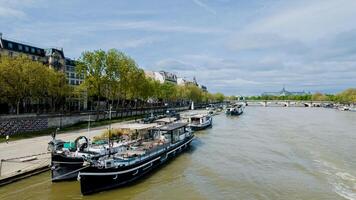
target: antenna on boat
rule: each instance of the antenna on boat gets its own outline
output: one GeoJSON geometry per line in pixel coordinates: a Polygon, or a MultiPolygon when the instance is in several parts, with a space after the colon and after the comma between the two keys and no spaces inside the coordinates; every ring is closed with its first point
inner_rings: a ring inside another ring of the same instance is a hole
{"type": "Polygon", "coordinates": [[[90,120],[91,115],[89,112],[88,123],[88,139],[90,136],[90,122],[91,118],[90,120]]]}
{"type": "Polygon", "coordinates": [[[111,125],[111,119],[112,109],[112,105],[109,105],[109,123],[108,138],[109,152],[109,157],[111,153],[111,140],[110,142],[111,128],[112,128],[111,125]]]}

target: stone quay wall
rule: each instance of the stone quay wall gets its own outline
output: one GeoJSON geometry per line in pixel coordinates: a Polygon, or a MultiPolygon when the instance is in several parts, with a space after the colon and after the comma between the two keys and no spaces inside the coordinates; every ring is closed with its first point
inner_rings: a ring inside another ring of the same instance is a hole
{"type": "MultiPolygon", "coordinates": [[[[94,112],[90,113],[81,113],[66,115],[62,114],[46,115],[26,114],[22,115],[10,115],[0,116],[0,135],[15,135],[19,133],[38,131],[45,130],[49,128],[54,128],[58,127],[60,128],[70,126],[81,122],[85,122],[89,120],[89,115],[91,121],[98,120],[109,119],[109,112],[101,112],[98,114],[94,112]]],[[[168,108],[155,108],[153,111],[151,107],[146,109],[125,110],[115,111],[112,112],[112,118],[120,118],[134,116],[138,116],[151,113],[152,112],[156,113],[160,113],[165,112],[168,108]]],[[[185,107],[169,108],[178,111],[182,111],[190,108],[187,106],[185,107]]]]}

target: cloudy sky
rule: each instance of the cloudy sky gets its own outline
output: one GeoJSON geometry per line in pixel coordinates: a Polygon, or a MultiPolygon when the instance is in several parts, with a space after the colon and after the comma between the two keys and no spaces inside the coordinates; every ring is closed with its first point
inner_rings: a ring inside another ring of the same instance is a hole
{"type": "Polygon", "coordinates": [[[67,57],[78,58],[83,50],[88,50],[116,48],[125,52],[136,60],[141,67],[147,70],[164,70],[174,72],[183,77],[191,78],[196,75],[198,82],[206,85],[211,92],[219,91],[228,94],[254,95],[266,91],[278,91],[285,85],[287,90],[296,91],[304,90],[314,92],[316,91],[334,93],[349,87],[356,87],[356,0],[297,0],[293,1],[275,0],[136,0],[89,1],[79,0],[48,1],[39,0],[0,0],[0,30],[4,37],[30,43],[42,47],[63,47],[67,57]]]}

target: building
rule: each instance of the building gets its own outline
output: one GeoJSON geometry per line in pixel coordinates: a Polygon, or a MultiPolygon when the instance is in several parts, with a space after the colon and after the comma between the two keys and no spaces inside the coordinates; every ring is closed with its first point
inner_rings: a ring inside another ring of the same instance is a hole
{"type": "Polygon", "coordinates": [[[163,71],[155,72],[149,71],[145,71],[146,78],[147,77],[149,77],[153,79],[158,81],[163,84],[164,83],[171,83],[176,85],[177,83],[177,76],[174,74],[169,72],[163,71]]]}
{"type": "Polygon", "coordinates": [[[281,91],[277,92],[265,92],[260,95],[263,96],[283,96],[298,95],[304,95],[309,94],[303,91],[301,92],[293,92],[287,91],[283,86],[283,89],[281,91]]]}
{"type": "Polygon", "coordinates": [[[179,77],[177,79],[177,84],[180,85],[186,85],[188,82],[185,78],[179,77]]]}
{"type": "Polygon", "coordinates": [[[66,71],[65,69],[67,79],[69,84],[72,85],[79,85],[83,82],[84,76],[83,74],[78,74],[76,71],[76,61],[69,58],[67,58],[65,59],[66,71]]]}
{"type": "Polygon", "coordinates": [[[199,84],[198,86],[202,91],[207,92],[208,92],[207,87],[203,85],[199,84]]]}
{"type": "Polygon", "coordinates": [[[69,84],[74,85],[79,85],[83,80],[83,76],[78,76],[75,72],[75,61],[65,57],[64,54],[63,49],[51,48],[46,49],[38,47],[21,42],[16,41],[3,38],[0,32],[0,56],[6,56],[13,57],[17,56],[22,55],[28,56],[31,60],[41,62],[46,65],[56,70],[66,73],[69,84]]]}
{"type": "MultiPolygon", "coordinates": [[[[195,78],[194,76],[193,81],[189,80],[185,78],[180,77],[178,78],[177,79],[177,84],[180,85],[194,85],[200,87],[195,78]]],[[[203,87],[207,88],[204,86],[203,86],[203,87]]]]}
{"type": "Polygon", "coordinates": [[[46,53],[44,49],[22,43],[17,42],[5,39],[2,37],[2,33],[0,33],[0,56],[7,56],[12,57],[20,55],[24,55],[28,56],[32,60],[41,62],[45,63],[47,62],[46,53]]]}

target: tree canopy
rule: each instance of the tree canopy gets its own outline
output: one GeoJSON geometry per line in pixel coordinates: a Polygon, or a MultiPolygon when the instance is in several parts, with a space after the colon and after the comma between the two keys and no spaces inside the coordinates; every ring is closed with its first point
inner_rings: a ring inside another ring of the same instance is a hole
{"type": "Polygon", "coordinates": [[[70,94],[70,88],[68,85],[64,74],[48,67],[39,62],[32,61],[27,56],[19,56],[12,58],[3,55],[0,60],[0,102],[6,103],[10,105],[14,108],[16,108],[16,112],[19,113],[21,103],[28,101],[40,101],[44,99],[50,100],[53,107],[70,94]]]}

